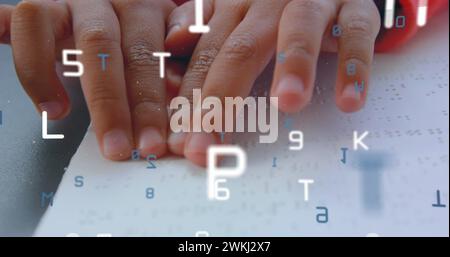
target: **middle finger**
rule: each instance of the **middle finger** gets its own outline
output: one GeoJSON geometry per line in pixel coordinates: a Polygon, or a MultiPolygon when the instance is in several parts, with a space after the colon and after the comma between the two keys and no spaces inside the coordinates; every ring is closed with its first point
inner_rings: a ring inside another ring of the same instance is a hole
{"type": "Polygon", "coordinates": [[[68,3],[72,12],[75,44],[77,48],[83,51],[83,55],[77,57],[85,65],[85,72],[81,79],[83,90],[99,144],[105,157],[114,160],[123,160],[130,157],[133,146],[133,138],[130,113],[127,98],[124,74],[124,68],[121,48],[120,25],[110,1],[104,0],[98,0],[94,2],[87,0],[69,0],[68,3]],[[107,70],[103,70],[99,61],[98,54],[110,54],[107,70]]]}
{"type": "Polygon", "coordinates": [[[166,93],[165,80],[160,77],[160,73],[159,58],[153,56],[153,52],[163,52],[164,47],[165,27],[165,20],[174,5],[167,1],[156,1],[152,0],[142,1],[121,1],[113,1],[118,16],[121,23],[122,49],[124,55],[125,67],[125,74],[128,92],[128,96],[136,144],[143,158],[151,154],[158,156],[163,155],[166,151],[167,110],[166,105],[166,93]]]}

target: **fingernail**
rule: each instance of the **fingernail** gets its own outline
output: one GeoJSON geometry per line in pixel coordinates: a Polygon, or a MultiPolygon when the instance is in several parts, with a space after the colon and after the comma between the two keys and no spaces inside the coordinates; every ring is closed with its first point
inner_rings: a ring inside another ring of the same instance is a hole
{"type": "Polygon", "coordinates": [[[182,132],[174,132],[170,134],[168,138],[168,144],[171,152],[178,155],[183,155],[184,150],[184,146],[187,134],[182,132]]]}
{"type": "Polygon", "coordinates": [[[104,155],[108,158],[114,159],[121,158],[125,158],[131,151],[131,145],[127,136],[124,131],[118,129],[114,129],[104,134],[103,139],[103,147],[104,155]]]}
{"type": "Polygon", "coordinates": [[[167,34],[167,38],[168,38],[173,34],[180,30],[181,29],[181,25],[178,23],[175,24],[170,26],[167,34]]]}
{"type": "Polygon", "coordinates": [[[279,98],[278,106],[282,111],[289,112],[294,112],[299,111],[303,104],[304,93],[305,87],[303,82],[301,78],[295,75],[289,74],[283,77],[280,81],[275,91],[275,96],[279,98]]]}
{"type": "Polygon", "coordinates": [[[41,112],[47,112],[47,115],[48,119],[53,119],[57,118],[61,115],[63,114],[64,109],[63,105],[59,102],[55,101],[51,101],[49,102],[40,103],[39,105],[39,109],[40,107],[41,112]]]}
{"type": "Polygon", "coordinates": [[[349,99],[353,100],[360,101],[361,97],[361,95],[359,91],[357,90],[357,86],[350,84],[352,85],[347,85],[344,89],[342,93],[342,98],[349,99]]]}
{"type": "Polygon", "coordinates": [[[216,142],[214,135],[211,133],[206,133],[200,132],[202,133],[194,133],[189,139],[185,147],[185,152],[187,152],[206,153],[209,146],[217,143],[216,142]]]}
{"type": "Polygon", "coordinates": [[[155,128],[151,127],[150,127],[143,129],[140,135],[139,144],[139,150],[140,148],[142,156],[146,156],[149,154],[154,154],[159,156],[164,149],[165,143],[160,131],[155,128]]]}
{"type": "Polygon", "coordinates": [[[217,143],[213,134],[211,133],[195,133],[189,138],[188,138],[184,149],[184,153],[186,157],[196,164],[202,166],[206,165],[207,157],[207,153],[209,146],[213,145],[217,143]]]}

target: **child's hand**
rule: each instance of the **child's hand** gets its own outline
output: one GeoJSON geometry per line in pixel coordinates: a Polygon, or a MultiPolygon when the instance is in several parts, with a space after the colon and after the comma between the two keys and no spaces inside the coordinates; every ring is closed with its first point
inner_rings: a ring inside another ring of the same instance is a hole
{"type": "Polygon", "coordinates": [[[17,74],[24,88],[40,112],[47,111],[49,119],[60,119],[67,115],[70,110],[69,99],[55,72],[55,58],[61,58],[61,49],[80,49],[84,52],[77,59],[84,65],[85,71],[81,79],[82,87],[101,149],[105,157],[114,160],[122,160],[130,157],[132,149],[140,149],[142,157],[152,154],[159,156],[166,152],[166,138],[168,121],[166,103],[165,81],[160,78],[159,59],[152,56],[152,52],[164,52],[164,40],[166,33],[166,19],[176,5],[170,0],[68,0],[64,1],[42,0],[27,0],[19,3],[16,7],[0,6],[0,39],[4,42],[8,42],[9,22],[11,22],[11,42],[17,74]],[[109,54],[106,70],[102,70],[101,60],[97,54],[109,54]]]}
{"type": "Polygon", "coordinates": [[[337,79],[335,87],[336,104],[343,112],[354,112],[363,107],[366,98],[375,43],[380,27],[380,16],[377,8],[373,1],[361,0],[321,0],[317,1],[307,0],[297,0],[289,3],[285,8],[279,25],[277,53],[283,56],[284,61],[277,61],[271,92],[272,96],[279,97],[279,107],[282,111],[290,113],[298,111],[305,107],[312,97],[313,93],[317,62],[320,51],[338,52],[338,58],[337,79]],[[333,26],[338,25],[337,37],[332,35],[333,26]],[[355,83],[359,85],[365,83],[362,91],[356,90],[355,83]]]}
{"type": "MultiPolygon", "coordinates": [[[[244,97],[248,96],[254,81],[270,60],[277,47],[277,55],[282,56],[276,65],[271,95],[279,98],[279,109],[285,112],[296,112],[302,109],[312,98],[318,56],[321,50],[339,52],[339,63],[336,87],[336,101],[339,108],[347,112],[355,111],[363,106],[367,92],[367,88],[375,41],[380,27],[379,13],[373,1],[363,0],[232,0],[224,1],[205,0],[204,7],[205,22],[210,26],[210,32],[201,36],[195,49],[180,89],[180,95],[192,100],[193,88],[202,88],[202,97],[215,96],[221,98],[239,96],[244,97]],[[342,29],[342,35],[338,38],[333,38],[331,30],[334,24],[339,24],[342,29]],[[356,64],[356,73],[351,76],[347,75],[347,64],[356,64]],[[365,82],[365,88],[362,93],[356,92],[354,82],[365,82]]],[[[188,26],[194,23],[194,2],[192,1],[177,8],[172,14],[169,24],[171,29],[166,40],[166,46],[172,53],[189,54],[199,37],[188,33],[188,26]]],[[[220,138],[216,135],[203,133],[199,134],[170,134],[168,143],[172,153],[183,154],[195,164],[206,165],[206,152],[209,145],[218,143],[220,138]]]]}

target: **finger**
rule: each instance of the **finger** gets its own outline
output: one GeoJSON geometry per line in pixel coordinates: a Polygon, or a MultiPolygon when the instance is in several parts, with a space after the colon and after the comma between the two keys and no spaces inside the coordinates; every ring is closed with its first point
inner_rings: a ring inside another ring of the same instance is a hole
{"type": "Polygon", "coordinates": [[[276,45],[277,27],[278,21],[282,11],[281,5],[278,9],[268,8],[262,5],[253,5],[249,10],[245,18],[237,27],[224,43],[209,70],[203,88],[204,97],[215,96],[221,99],[227,96],[236,96],[247,97],[256,79],[269,62],[275,50],[276,45]]]}
{"type": "MultiPolygon", "coordinates": [[[[269,6],[255,4],[251,7],[246,17],[226,41],[209,70],[203,89],[202,97],[216,96],[224,103],[226,97],[247,97],[256,79],[268,63],[273,55],[276,44],[277,27],[278,21],[282,11],[282,6],[277,6],[278,10],[269,6]]],[[[185,153],[185,157],[197,164],[202,165],[206,165],[206,155],[208,147],[212,144],[218,143],[218,134],[196,133],[186,140],[185,153]]]]}
{"type": "Polygon", "coordinates": [[[338,22],[343,29],[343,33],[338,40],[338,74],[336,88],[336,99],[337,105],[343,112],[353,112],[362,108],[366,100],[369,83],[370,73],[374,50],[375,41],[380,28],[380,17],[376,6],[372,1],[354,0],[346,3],[342,6],[338,20],[338,22]]]}
{"type": "MultiPolygon", "coordinates": [[[[49,1],[46,3],[49,11],[53,27],[55,38],[55,44],[56,42],[55,50],[56,60],[60,61],[63,59],[61,54],[64,49],[74,49],[73,40],[71,36],[71,27],[69,26],[71,23],[70,19],[70,15],[65,4],[61,3],[53,2],[49,1]]],[[[10,44],[10,36],[11,20],[14,6],[6,5],[0,5],[0,44],[10,44]]]]}
{"type": "Polygon", "coordinates": [[[187,134],[185,143],[184,147],[184,153],[185,157],[193,163],[201,167],[205,167],[207,162],[207,150],[209,146],[219,144],[219,139],[216,133],[210,133],[202,132],[200,133],[191,133],[187,134]]]}
{"type": "Polygon", "coordinates": [[[6,44],[10,43],[10,30],[11,18],[14,7],[10,5],[0,5],[0,43],[2,43],[6,44]]]}
{"type": "Polygon", "coordinates": [[[282,16],[279,27],[277,54],[278,58],[274,74],[274,78],[271,90],[271,95],[278,98],[278,106],[281,111],[290,113],[297,112],[306,106],[312,97],[316,72],[316,66],[320,52],[323,35],[330,20],[334,19],[337,7],[336,1],[318,0],[294,0],[287,5],[282,16]],[[298,21],[299,17],[301,17],[301,22],[298,21]]]}
{"type": "Polygon", "coordinates": [[[167,79],[166,83],[167,97],[168,102],[170,102],[170,100],[178,95],[180,87],[181,87],[182,80],[187,68],[188,62],[188,60],[184,59],[178,59],[172,58],[174,59],[168,59],[167,62],[166,73],[167,79]]]}
{"type": "Polygon", "coordinates": [[[94,7],[92,1],[86,0],[69,0],[73,18],[74,38],[77,49],[83,50],[83,55],[79,55],[79,60],[85,65],[85,72],[81,79],[82,86],[100,147],[105,157],[112,160],[123,160],[129,158],[134,144],[132,133],[132,128],[125,84],[123,58],[121,48],[120,26],[110,2],[106,0],[96,0],[94,7]],[[109,54],[108,65],[103,71],[98,54],[109,54]]]}
{"type": "Polygon", "coordinates": [[[128,98],[133,124],[133,128],[137,146],[143,158],[151,154],[158,156],[165,154],[167,147],[166,141],[167,137],[167,124],[168,122],[166,102],[166,92],[165,81],[160,76],[160,58],[152,56],[154,52],[163,52],[164,48],[165,24],[165,18],[174,6],[169,6],[169,2],[165,2],[161,4],[151,1],[123,1],[114,1],[114,6],[117,11],[118,17],[121,22],[122,50],[124,55],[126,80],[128,92],[128,98]],[[146,26],[141,26],[141,24],[149,24],[146,26]]]}
{"type": "MultiPolygon", "coordinates": [[[[195,48],[197,43],[200,38],[201,34],[193,33],[189,32],[189,27],[195,23],[195,1],[190,1],[176,8],[170,15],[168,21],[169,26],[167,35],[165,43],[166,49],[170,52],[175,56],[190,56],[195,48]]],[[[207,24],[212,16],[213,10],[213,5],[211,0],[205,0],[203,5],[203,9],[204,23],[207,24]]]]}
{"type": "Polygon", "coordinates": [[[67,28],[63,28],[66,21],[70,19],[68,10],[64,4],[53,2],[34,1],[28,0],[18,4],[12,15],[11,28],[11,38],[14,60],[18,77],[25,90],[30,97],[40,113],[46,110],[49,119],[59,119],[64,117],[70,112],[70,106],[69,99],[64,89],[57,76],[55,69],[55,41],[60,38],[67,28]],[[62,30],[58,30],[61,26],[62,30]]]}
{"type": "MultiPolygon", "coordinates": [[[[221,12],[216,12],[211,19],[209,23],[211,30],[208,34],[203,34],[193,54],[186,73],[183,80],[179,95],[187,98],[192,105],[193,99],[193,89],[202,87],[209,69],[213,61],[219,52],[220,48],[228,37],[243,18],[248,7],[244,6],[236,7],[226,6],[221,8],[221,12]]],[[[186,138],[184,133],[175,134],[171,133],[168,140],[170,150],[176,154],[183,155],[185,150],[184,143],[186,138]]]]}

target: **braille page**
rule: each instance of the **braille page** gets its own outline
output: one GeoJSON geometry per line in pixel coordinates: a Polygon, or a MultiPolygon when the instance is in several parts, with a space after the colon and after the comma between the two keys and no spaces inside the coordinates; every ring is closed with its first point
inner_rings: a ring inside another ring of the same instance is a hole
{"type": "MultiPolygon", "coordinates": [[[[242,146],[247,154],[248,164],[244,174],[240,178],[228,179],[226,185],[231,193],[229,201],[210,201],[207,197],[207,178],[205,169],[199,168],[182,159],[171,157],[154,160],[155,169],[150,169],[147,161],[110,162],[101,156],[92,129],[87,134],[65,173],[53,200],[35,233],[36,236],[62,236],[73,233],[82,236],[93,236],[106,233],[115,236],[194,236],[198,232],[212,236],[406,236],[449,236],[448,191],[449,185],[449,47],[447,14],[436,19],[405,47],[392,53],[376,55],[366,108],[355,114],[343,114],[334,105],[334,88],[336,59],[334,55],[323,55],[319,63],[315,94],[312,104],[298,115],[279,115],[279,140],[273,144],[260,144],[256,133],[241,133],[235,135],[233,142],[242,146]],[[290,151],[289,133],[293,130],[301,130],[305,136],[304,148],[300,151],[290,151]],[[370,131],[365,141],[370,150],[353,151],[353,131],[370,131]],[[309,185],[309,201],[304,201],[304,187],[298,179],[310,179],[315,181],[309,185]],[[349,148],[344,165],[341,148],[349,148]]],[[[270,82],[270,67],[255,85],[254,94],[264,95],[270,82]]]]}

